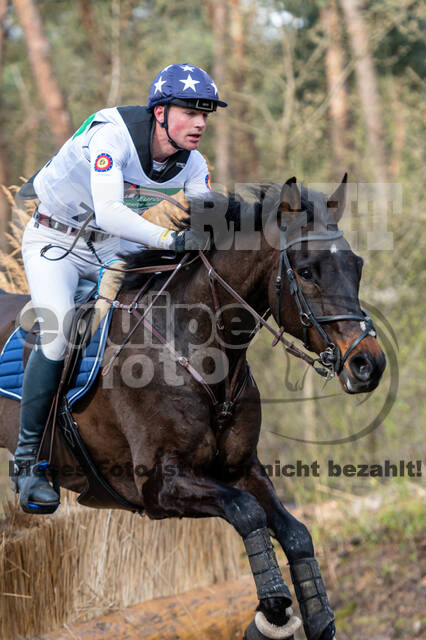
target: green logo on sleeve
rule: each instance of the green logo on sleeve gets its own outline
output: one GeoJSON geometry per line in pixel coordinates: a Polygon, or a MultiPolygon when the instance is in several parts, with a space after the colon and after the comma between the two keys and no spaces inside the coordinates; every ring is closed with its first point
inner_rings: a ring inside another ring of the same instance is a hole
{"type": "Polygon", "coordinates": [[[72,138],[73,140],[80,135],[86,131],[94,119],[96,114],[96,112],[95,112],[84,121],[80,127],[75,133],[72,138]]]}

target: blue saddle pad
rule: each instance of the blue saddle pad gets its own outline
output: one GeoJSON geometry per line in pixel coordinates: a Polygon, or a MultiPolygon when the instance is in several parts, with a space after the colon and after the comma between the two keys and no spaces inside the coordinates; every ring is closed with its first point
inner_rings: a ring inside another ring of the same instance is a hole
{"type": "MultiPolygon", "coordinates": [[[[77,368],[77,372],[73,379],[73,388],[66,393],[70,407],[89,390],[95,379],[101,363],[107,339],[113,311],[112,307],[102,321],[92,340],[83,353],[77,368]]],[[[11,335],[6,343],[0,356],[0,395],[15,399],[20,401],[22,396],[22,385],[24,373],[23,360],[24,345],[27,333],[19,326],[11,335]]]]}

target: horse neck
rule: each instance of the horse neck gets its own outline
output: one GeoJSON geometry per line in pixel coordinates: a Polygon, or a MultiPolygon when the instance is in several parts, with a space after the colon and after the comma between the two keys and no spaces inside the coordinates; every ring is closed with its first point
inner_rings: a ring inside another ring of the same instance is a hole
{"type": "MultiPolygon", "coordinates": [[[[268,307],[268,291],[269,277],[272,265],[272,259],[271,252],[260,250],[243,250],[229,249],[222,251],[216,251],[211,258],[211,263],[219,275],[258,313],[263,314],[268,307]]],[[[219,283],[218,288],[222,298],[228,300],[232,299],[231,293],[225,295],[219,283]]]]}

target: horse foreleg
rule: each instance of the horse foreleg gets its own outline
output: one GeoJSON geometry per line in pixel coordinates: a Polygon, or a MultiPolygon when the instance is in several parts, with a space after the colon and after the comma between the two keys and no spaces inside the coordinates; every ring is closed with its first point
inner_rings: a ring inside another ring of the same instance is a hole
{"type": "Polygon", "coordinates": [[[261,463],[257,460],[255,464],[249,467],[236,486],[252,494],[263,508],[266,515],[268,527],[272,530],[283,549],[289,561],[292,579],[302,615],[305,632],[308,640],[330,640],[335,636],[334,615],[329,605],[326,592],[318,564],[314,557],[314,549],[311,536],[306,526],[287,511],[279,500],[274,487],[261,463]]]}
{"type": "Polygon", "coordinates": [[[193,470],[170,464],[171,460],[165,456],[143,488],[144,503],[148,516],[153,518],[176,517],[205,517],[214,516],[223,518],[233,526],[243,539],[256,586],[259,603],[256,619],[248,628],[244,637],[248,640],[262,640],[268,638],[284,638],[293,639],[293,634],[300,624],[300,620],[292,615],[290,608],[292,597],[279,569],[269,532],[265,512],[254,496],[243,490],[225,484],[203,475],[196,475],[193,470]],[[172,473],[171,469],[176,469],[176,473],[172,473]]]}

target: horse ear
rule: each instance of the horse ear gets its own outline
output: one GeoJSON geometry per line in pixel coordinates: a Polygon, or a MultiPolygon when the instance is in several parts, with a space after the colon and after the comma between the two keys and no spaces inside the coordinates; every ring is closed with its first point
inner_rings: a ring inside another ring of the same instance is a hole
{"type": "Polygon", "coordinates": [[[301,195],[297,185],[296,177],[292,177],[286,181],[282,189],[280,199],[280,208],[281,212],[296,212],[300,211],[301,205],[301,195]]]}
{"type": "Polygon", "coordinates": [[[339,222],[343,214],[345,208],[346,202],[347,180],[349,174],[345,173],[341,183],[334,193],[328,198],[327,203],[327,208],[331,209],[336,223],[339,222]]]}

